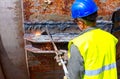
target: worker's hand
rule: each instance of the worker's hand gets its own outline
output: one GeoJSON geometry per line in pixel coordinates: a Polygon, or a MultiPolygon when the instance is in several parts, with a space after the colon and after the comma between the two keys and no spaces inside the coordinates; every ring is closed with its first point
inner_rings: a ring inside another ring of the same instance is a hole
{"type": "Polygon", "coordinates": [[[67,50],[59,50],[60,53],[61,51],[61,56],[63,60],[67,61],[68,59],[68,57],[67,50]]]}
{"type": "Polygon", "coordinates": [[[59,64],[57,65],[61,65],[61,60],[60,62],[61,58],[66,65],[68,60],[67,51],[65,50],[60,50],[56,52],[59,54],[54,57],[55,58],[57,63],[59,64]]]}

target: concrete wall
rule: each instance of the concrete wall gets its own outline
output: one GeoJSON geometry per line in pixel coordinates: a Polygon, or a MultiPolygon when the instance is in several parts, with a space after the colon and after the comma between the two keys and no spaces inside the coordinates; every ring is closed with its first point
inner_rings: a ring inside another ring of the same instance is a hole
{"type": "MultiPolygon", "coordinates": [[[[0,48],[2,52],[0,52],[0,59],[2,60],[0,60],[2,64],[2,69],[4,73],[6,79],[28,79],[27,69],[26,65],[25,56],[24,47],[23,32],[22,19],[22,15],[21,0],[0,0],[0,29],[1,41],[0,46],[1,46],[0,48]],[[3,42],[3,47],[2,45],[3,42]]],[[[0,76],[0,79],[5,79],[1,77],[3,76],[0,76]]]]}

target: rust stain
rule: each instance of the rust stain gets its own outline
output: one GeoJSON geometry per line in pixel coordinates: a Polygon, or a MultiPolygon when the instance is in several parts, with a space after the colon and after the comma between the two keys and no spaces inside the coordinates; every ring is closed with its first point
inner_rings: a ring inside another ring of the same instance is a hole
{"type": "Polygon", "coordinates": [[[74,0],[52,0],[52,4],[49,4],[51,5],[45,3],[44,0],[32,1],[34,0],[24,0],[23,3],[24,1],[23,5],[24,3],[24,16],[26,21],[34,21],[39,20],[37,21],[44,20],[50,20],[48,19],[54,20],[58,19],[59,20],[64,20],[64,18],[68,20],[69,18],[70,20],[70,10],[69,12],[70,8],[70,7],[72,3],[74,0]]]}
{"type": "Polygon", "coordinates": [[[29,21],[29,17],[33,14],[30,10],[33,6],[32,5],[32,0],[23,0],[24,13],[25,20],[29,21]]]}
{"type": "Polygon", "coordinates": [[[15,13],[15,17],[13,19],[17,26],[15,29],[16,31],[17,29],[17,35],[16,40],[20,41],[19,42],[19,46],[22,48],[24,48],[23,35],[24,35],[23,30],[22,16],[22,11],[20,1],[16,1],[15,3],[14,1],[15,6],[14,9],[15,13]]]}
{"type": "MultiPolygon", "coordinates": [[[[52,1],[52,5],[51,3],[50,5],[45,3],[44,0],[23,0],[24,4],[23,2],[24,6],[24,13],[25,21],[34,21],[49,20],[65,20],[63,19],[69,20],[70,18],[70,7],[74,0],[50,0],[52,1]],[[53,18],[52,15],[59,16],[56,18],[57,17],[53,18]]],[[[105,17],[103,18],[109,20],[107,19],[111,19],[109,18],[115,9],[120,6],[120,0],[113,0],[115,1],[111,0],[95,0],[95,1],[99,7],[99,12],[98,10],[99,15],[105,17]]]]}
{"type": "Polygon", "coordinates": [[[95,0],[96,3],[99,7],[99,11],[98,12],[101,17],[102,15],[104,19],[109,20],[111,19],[111,16],[113,12],[114,12],[116,8],[120,6],[120,0],[105,0],[107,1],[99,0],[95,0]]]}
{"type": "MultiPolygon", "coordinates": [[[[31,53],[30,55],[29,53],[29,63],[30,77],[32,79],[59,79],[57,77],[59,76],[63,77],[63,71],[61,66],[58,66],[58,65],[54,59],[55,54],[35,54],[31,53]],[[34,63],[36,60],[38,62],[35,66],[34,63]],[[34,62],[32,62],[30,61],[34,61],[34,62]],[[49,77],[51,78],[46,78],[49,77]],[[49,59],[49,63],[48,61],[49,59]]],[[[60,79],[62,79],[61,77],[60,79]]]]}

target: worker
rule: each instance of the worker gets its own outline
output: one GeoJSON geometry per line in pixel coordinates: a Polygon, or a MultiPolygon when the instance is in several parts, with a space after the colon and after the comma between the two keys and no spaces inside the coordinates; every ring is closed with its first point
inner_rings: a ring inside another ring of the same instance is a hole
{"type": "Polygon", "coordinates": [[[92,0],[77,0],[75,1],[74,1],[71,7],[71,15],[74,20],[77,24],[80,29],[81,30],[82,30],[78,36],[73,39],[69,41],[68,48],[68,58],[69,56],[67,67],[69,74],[69,78],[72,79],[117,79],[117,75],[116,60],[116,45],[118,41],[118,39],[111,34],[106,31],[96,27],[96,19],[98,15],[97,13],[98,9],[98,8],[94,1],[92,0]]]}
{"type": "Polygon", "coordinates": [[[112,20],[111,18],[113,25],[112,23],[113,27],[112,25],[111,33],[113,33],[117,31],[120,31],[120,8],[117,9],[117,10],[113,12],[112,16],[112,20]]]}

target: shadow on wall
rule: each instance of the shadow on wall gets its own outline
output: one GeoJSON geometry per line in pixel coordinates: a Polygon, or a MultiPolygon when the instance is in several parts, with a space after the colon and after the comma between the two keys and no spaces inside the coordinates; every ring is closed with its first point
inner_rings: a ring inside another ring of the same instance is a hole
{"type": "MultiPolygon", "coordinates": [[[[3,77],[2,79],[26,79],[23,77],[25,76],[20,73],[20,71],[24,71],[19,69],[11,62],[11,60],[9,58],[5,49],[2,42],[1,35],[0,38],[0,63],[2,71],[3,75],[4,73],[5,78],[3,77]]],[[[1,79],[1,76],[0,74],[0,79],[1,79]]],[[[0,73],[1,73],[1,72],[0,71],[0,73]]]]}
{"type": "Polygon", "coordinates": [[[5,78],[2,67],[1,66],[1,61],[0,63],[0,77],[1,79],[5,79],[5,78]]]}

